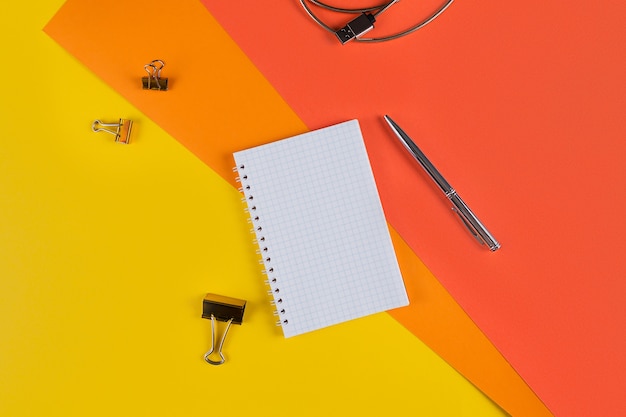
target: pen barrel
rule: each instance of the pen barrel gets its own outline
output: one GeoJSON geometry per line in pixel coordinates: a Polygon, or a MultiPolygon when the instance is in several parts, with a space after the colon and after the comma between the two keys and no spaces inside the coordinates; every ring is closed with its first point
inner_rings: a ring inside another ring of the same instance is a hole
{"type": "Polygon", "coordinates": [[[500,248],[500,244],[482,223],[461,198],[453,189],[451,192],[447,193],[447,197],[453,203],[453,208],[461,218],[461,219],[473,235],[482,243],[487,245],[492,252],[500,248]]]}

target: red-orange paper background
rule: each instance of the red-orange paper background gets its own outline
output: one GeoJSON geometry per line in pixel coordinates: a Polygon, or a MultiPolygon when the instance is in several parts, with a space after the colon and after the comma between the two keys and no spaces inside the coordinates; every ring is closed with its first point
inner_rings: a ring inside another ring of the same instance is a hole
{"type": "MultiPolygon", "coordinates": [[[[234,2],[202,1],[306,124],[313,128],[356,116],[361,122],[389,221],[546,404],[557,416],[626,415],[625,388],[626,316],[624,307],[626,267],[623,253],[626,246],[626,173],[624,167],[626,152],[624,114],[626,102],[626,3],[615,1],[523,2],[457,1],[429,27],[402,40],[375,45],[351,44],[340,46],[333,36],[312,24],[295,0],[274,8],[257,1],[234,2]],[[389,114],[411,135],[502,243],[502,250],[492,254],[474,244],[434,187],[385,128],[380,116],[389,114]]],[[[380,17],[371,35],[404,27],[438,3],[401,1],[380,17]]]]}

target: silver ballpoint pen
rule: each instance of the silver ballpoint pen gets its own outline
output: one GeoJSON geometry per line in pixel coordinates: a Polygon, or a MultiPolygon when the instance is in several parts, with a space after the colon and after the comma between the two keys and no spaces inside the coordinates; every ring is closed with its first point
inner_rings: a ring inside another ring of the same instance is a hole
{"type": "Polygon", "coordinates": [[[453,188],[409,137],[389,116],[385,115],[384,118],[399,139],[405,147],[418,162],[441,189],[453,205],[453,210],[458,214],[465,225],[475,238],[482,244],[486,244],[492,252],[500,248],[500,244],[486,228],[469,208],[453,188]]]}

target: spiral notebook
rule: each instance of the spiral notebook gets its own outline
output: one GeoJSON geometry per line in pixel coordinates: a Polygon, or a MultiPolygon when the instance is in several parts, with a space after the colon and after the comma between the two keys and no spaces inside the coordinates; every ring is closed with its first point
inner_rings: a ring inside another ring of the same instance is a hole
{"type": "Polygon", "coordinates": [[[358,121],[352,120],[322,129],[234,153],[236,169],[253,226],[276,311],[285,337],[290,337],[375,313],[407,305],[408,300],[358,121]]]}

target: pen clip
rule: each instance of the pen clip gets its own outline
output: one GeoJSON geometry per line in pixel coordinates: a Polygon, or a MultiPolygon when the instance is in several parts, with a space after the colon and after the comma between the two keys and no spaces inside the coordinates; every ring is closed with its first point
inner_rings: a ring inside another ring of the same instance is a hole
{"type": "Polygon", "coordinates": [[[486,243],[475,229],[464,217],[458,210],[457,208],[453,206],[452,209],[458,216],[461,220],[462,222],[476,240],[482,245],[486,243]]]}

